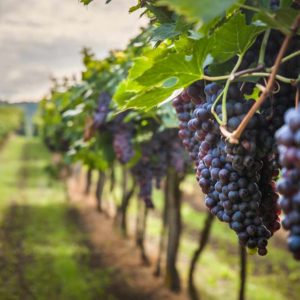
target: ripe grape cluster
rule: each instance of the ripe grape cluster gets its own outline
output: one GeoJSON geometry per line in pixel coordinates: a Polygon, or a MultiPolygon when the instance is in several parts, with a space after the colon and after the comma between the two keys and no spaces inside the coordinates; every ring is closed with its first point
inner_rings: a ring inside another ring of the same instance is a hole
{"type": "Polygon", "coordinates": [[[153,184],[155,183],[157,188],[160,188],[162,179],[167,175],[168,168],[171,168],[179,174],[183,175],[186,171],[189,165],[189,161],[185,154],[184,148],[182,146],[178,137],[176,129],[167,129],[163,131],[154,133],[152,137],[149,141],[143,143],[141,147],[141,156],[139,160],[132,169],[132,173],[136,178],[140,190],[139,195],[141,199],[143,199],[148,208],[152,208],[153,206],[152,196],[153,184]]]}
{"type": "Polygon", "coordinates": [[[143,200],[145,204],[148,208],[152,208],[154,207],[152,199],[152,190],[153,172],[151,166],[151,154],[147,148],[147,144],[145,144],[141,146],[141,157],[138,162],[134,165],[131,171],[136,180],[139,187],[139,197],[143,200]]]}
{"type": "Polygon", "coordinates": [[[280,229],[280,218],[279,218],[281,211],[278,202],[279,196],[276,191],[276,185],[275,181],[278,179],[279,173],[278,165],[277,161],[277,157],[273,156],[273,157],[270,156],[263,159],[263,166],[261,172],[261,177],[259,183],[259,188],[262,194],[262,201],[259,210],[260,216],[261,216],[266,227],[271,233],[273,235],[276,231],[280,229]]]}
{"type": "Polygon", "coordinates": [[[113,134],[113,148],[117,159],[123,164],[127,164],[130,160],[134,155],[133,141],[132,143],[133,137],[134,129],[131,123],[124,123],[121,127],[119,123],[113,134]]]}
{"type": "MultiPolygon", "coordinates": [[[[250,248],[258,248],[258,253],[264,256],[267,252],[266,247],[269,239],[274,232],[279,229],[277,199],[277,194],[275,193],[273,180],[272,141],[268,136],[269,133],[264,115],[256,113],[241,136],[240,143],[236,145],[231,144],[222,137],[218,124],[211,112],[212,105],[221,91],[221,87],[214,83],[208,85],[204,88],[199,84],[193,86],[193,93],[198,86],[198,97],[194,96],[188,87],[173,103],[180,121],[179,136],[195,163],[197,180],[202,190],[206,194],[205,203],[212,213],[222,221],[229,223],[230,228],[237,233],[240,243],[250,248]],[[265,174],[264,178],[260,177],[261,172],[265,174]],[[206,94],[205,98],[201,95],[206,94]]],[[[228,120],[227,125],[228,130],[232,131],[236,129],[253,104],[252,100],[245,100],[240,90],[240,85],[236,84],[230,87],[226,107],[228,120]]],[[[216,113],[222,119],[222,105],[216,105],[216,113]]]]}
{"type": "Polygon", "coordinates": [[[94,127],[99,129],[100,128],[105,124],[109,110],[109,106],[111,102],[111,97],[108,93],[104,92],[102,92],[99,97],[98,100],[98,105],[95,113],[94,114],[94,127]]]}
{"type": "MultiPolygon", "coordinates": [[[[173,105],[177,113],[179,121],[179,136],[182,141],[183,145],[188,152],[191,159],[197,165],[198,158],[199,142],[194,136],[193,132],[189,129],[188,122],[191,120],[192,114],[195,108],[195,105],[187,91],[185,91],[173,100],[173,105]]],[[[192,87],[195,88],[195,86],[192,87]]]]}
{"type": "Polygon", "coordinates": [[[285,214],[285,217],[282,223],[283,227],[287,230],[290,230],[290,235],[288,241],[289,248],[293,253],[296,259],[300,260],[300,184],[299,186],[300,178],[300,111],[295,109],[289,109],[285,115],[285,125],[278,130],[276,134],[280,159],[280,163],[283,167],[282,172],[282,177],[277,183],[278,191],[283,195],[279,203],[285,214]]]}

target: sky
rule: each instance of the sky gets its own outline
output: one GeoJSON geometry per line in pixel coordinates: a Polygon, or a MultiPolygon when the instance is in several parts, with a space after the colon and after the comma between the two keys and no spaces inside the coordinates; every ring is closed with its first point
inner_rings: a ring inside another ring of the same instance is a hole
{"type": "Polygon", "coordinates": [[[48,92],[51,84],[49,80],[51,76],[62,78],[64,76],[71,76],[75,74],[79,77],[80,72],[83,68],[81,61],[80,51],[85,46],[90,47],[98,58],[104,57],[112,49],[120,49],[125,47],[129,39],[133,37],[139,32],[139,28],[146,24],[146,20],[138,18],[140,13],[128,14],[129,7],[135,4],[137,0],[114,0],[106,6],[105,0],[96,0],[87,7],[82,5],[78,0],[0,0],[0,72],[1,76],[0,85],[0,99],[12,102],[29,101],[37,101],[48,92]]]}

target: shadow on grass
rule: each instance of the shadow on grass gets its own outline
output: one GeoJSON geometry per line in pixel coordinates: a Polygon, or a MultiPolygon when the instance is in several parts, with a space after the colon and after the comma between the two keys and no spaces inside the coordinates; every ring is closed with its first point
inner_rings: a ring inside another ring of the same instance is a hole
{"type": "MultiPolygon", "coordinates": [[[[0,227],[0,299],[30,299],[47,300],[51,299],[66,300],[97,300],[155,300],[154,295],[137,289],[129,283],[119,270],[109,267],[105,262],[105,257],[102,257],[101,249],[95,249],[90,242],[77,210],[73,208],[69,208],[64,204],[38,205],[37,206],[12,204],[5,212],[0,227]]],[[[113,252],[119,249],[112,249],[113,252]]]]}
{"type": "Polygon", "coordinates": [[[111,280],[112,270],[101,268],[101,260],[86,244],[82,233],[76,229],[77,225],[74,221],[74,212],[67,210],[61,205],[34,206],[18,205],[12,205],[7,210],[0,228],[1,247],[0,252],[0,299],[61,299],[65,300],[72,299],[117,299],[109,293],[108,289],[111,280]]]}

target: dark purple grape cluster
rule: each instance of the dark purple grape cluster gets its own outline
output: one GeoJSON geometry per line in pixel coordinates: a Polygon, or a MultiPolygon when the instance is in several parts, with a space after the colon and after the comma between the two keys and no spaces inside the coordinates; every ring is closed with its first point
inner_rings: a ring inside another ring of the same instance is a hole
{"type": "Polygon", "coordinates": [[[187,89],[183,91],[180,95],[173,100],[173,105],[176,111],[179,122],[179,133],[178,133],[183,145],[188,152],[190,157],[193,162],[197,165],[198,161],[199,142],[196,138],[194,132],[190,128],[188,124],[192,117],[192,114],[195,109],[195,104],[203,102],[205,98],[202,93],[203,91],[202,83],[196,83],[187,89]]]}
{"type": "MultiPolygon", "coordinates": [[[[276,206],[277,195],[273,193],[272,184],[272,169],[271,175],[266,182],[261,176],[263,170],[267,171],[267,165],[263,165],[263,158],[269,156],[273,140],[268,137],[269,129],[265,126],[266,122],[262,114],[256,113],[248,124],[242,135],[238,144],[231,144],[226,141],[224,149],[225,155],[225,162],[222,172],[222,176],[217,183],[217,188],[222,191],[220,203],[224,208],[225,219],[230,219],[230,227],[237,232],[241,244],[251,248],[258,248],[259,255],[265,255],[267,252],[266,248],[268,240],[274,231],[278,230],[278,209],[272,210],[273,214],[266,216],[264,209],[271,204],[276,206]],[[263,144],[259,141],[264,138],[263,144]]],[[[253,104],[253,101],[241,99],[236,86],[233,85],[231,91],[229,91],[226,107],[228,120],[227,127],[229,131],[235,131],[253,104]]],[[[221,105],[215,109],[221,118],[221,105]]]]}
{"type": "Polygon", "coordinates": [[[126,124],[119,124],[119,126],[118,126],[113,134],[113,148],[117,159],[123,164],[127,164],[134,155],[133,141],[133,134],[134,132],[132,124],[128,123],[124,123],[126,124]]]}
{"type": "MultiPolygon", "coordinates": [[[[212,105],[222,89],[217,84],[213,83],[208,85],[203,89],[206,96],[204,100],[200,91],[198,98],[189,94],[189,89],[185,90],[181,97],[177,97],[174,104],[180,121],[184,123],[184,128],[180,128],[179,135],[193,159],[195,150],[190,145],[198,145],[198,154],[195,160],[196,170],[196,176],[202,191],[206,194],[205,203],[212,213],[218,217],[221,221],[229,223],[230,227],[237,233],[240,243],[250,248],[258,248],[258,253],[264,256],[267,252],[266,247],[269,239],[274,231],[278,230],[278,209],[276,205],[277,195],[274,190],[272,169],[269,177],[262,180],[260,174],[263,169],[267,171],[267,165],[263,165],[263,158],[269,157],[273,139],[268,138],[268,129],[264,129],[267,122],[262,114],[255,114],[243,134],[239,144],[235,145],[229,143],[221,135],[219,126],[211,112],[212,105]],[[182,110],[178,103],[190,109],[187,115],[182,115],[182,110]],[[273,213],[265,213],[269,204],[273,213]],[[264,137],[264,143],[257,143],[264,137]],[[189,134],[182,134],[183,129],[189,134]],[[193,111],[189,105],[194,106],[193,111]]],[[[243,99],[239,84],[234,84],[229,89],[226,107],[228,120],[227,127],[231,132],[237,128],[253,104],[253,101],[243,99]]],[[[216,113],[222,119],[222,105],[216,105],[216,113]]]]}
{"type": "Polygon", "coordinates": [[[280,205],[285,215],[285,217],[282,224],[285,229],[290,231],[288,242],[289,249],[293,252],[295,258],[300,260],[300,111],[295,109],[289,109],[285,115],[285,125],[280,128],[276,133],[276,138],[278,145],[280,163],[283,168],[282,171],[282,177],[277,184],[277,188],[282,197],[280,201],[280,205]]]}
{"type": "Polygon", "coordinates": [[[210,171],[210,167],[214,166],[220,154],[217,148],[218,141],[220,140],[220,134],[219,127],[213,116],[211,112],[211,107],[217,96],[221,88],[216,84],[213,83],[206,86],[204,90],[206,97],[206,101],[196,105],[196,107],[193,113],[193,117],[188,123],[189,129],[194,132],[194,137],[199,143],[198,154],[197,158],[198,160],[196,173],[196,177],[201,188],[203,192],[207,194],[215,184],[215,180],[210,171]]]}
{"type": "Polygon", "coordinates": [[[132,169],[132,173],[136,177],[140,190],[139,196],[143,199],[148,207],[153,207],[152,195],[153,185],[154,181],[156,184],[156,188],[160,188],[162,179],[166,176],[168,169],[171,168],[179,174],[183,176],[189,166],[190,162],[187,157],[178,137],[176,129],[166,129],[163,131],[156,132],[149,141],[142,143],[141,157],[137,163],[132,169]]]}
{"type": "Polygon", "coordinates": [[[156,188],[160,188],[161,186],[161,182],[164,177],[166,174],[168,166],[167,158],[168,154],[167,151],[169,150],[168,147],[167,143],[165,140],[165,136],[162,131],[158,133],[154,134],[150,142],[147,147],[149,152],[151,153],[151,166],[153,177],[154,180],[156,184],[156,188]]]}
{"type": "Polygon", "coordinates": [[[150,154],[146,144],[145,144],[143,145],[142,146],[141,153],[141,157],[138,162],[134,165],[131,171],[136,180],[139,187],[139,197],[143,200],[145,204],[148,208],[152,208],[154,207],[152,199],[152,187],[153,175],[153,171],[151,167],[151,154],[150,154]]]}
{"type": "Polygon", "coordinates": [[[109,112],[109,106],[111,102],[111,97],[108,93],[104,92],[102,92],[99,97],[98,100],[98,105],[95,113],[94,114],[94,127],[96,128],[100,128],[106,123],[106,119],[109,112]]]}
{"type": "Polygon", "coordinates": [[[276,191],[276,185],[275,181],[276,181],[279,175],[278,163],[277,162],[277,157],[273,156],[274,157],[266,157],[263,160],[263,166],[261,172],[261,177],[259,183],[259,188],[262,194],[262,200],[261,204],[259,208],[259,215],[263,218],[263,222],[272,235],[278,230],[280,229],[280,220],[279,215],[280,217],[281,211],[278,202],[279,196],[276,191]]]}

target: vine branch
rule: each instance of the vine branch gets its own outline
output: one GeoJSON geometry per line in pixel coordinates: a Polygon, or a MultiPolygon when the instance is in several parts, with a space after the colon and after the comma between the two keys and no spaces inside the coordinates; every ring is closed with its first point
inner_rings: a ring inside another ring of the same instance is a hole
{"type": "Polygon", "coordinates": [[[243,70],[240,71],[235,73],[234,75],[234,79],[241,77],[243,77],[245,75],[250,75],[251,73],[254,77],[253,73],[254,75],[256,72],[264,70],[264,66],[263,64],[259,64],[258,66],[251,68],[243,70]]]}
{"type": "Polygon", "coordinates": [[[222,120],[220,119],[215,111],[215,108],[217,104],[221,98],[224,92],[224,88],[219,94],[213,104],[211,110],[211,112],[215,118],[217,122],[221,125],[222,125],[222,120]]]}
{"type": "Polygon", "coordinates": [[[228,138],[231,143],[237,144],[241,135],[251,119],[255,113],[260,107],[268,96],[272,93],[277,74],[282,60],[292,38],[297,32],[300,26],[300,13],[296,18],[292,26],[289,34],[285,38],[277,56],[276,60],[268,81],[267,85],[265,89],[262,93],[259,98],[253,105],[236,130],[231,133],[227,131],[227,129],[223,126],[221,126],[221,131],[224,136],[228,138]]]}
{"type": "Polygon", "coordinates": [[[260,65],[264,65],[265,56],[267,44],[270,34],[271,30],[269,28],[264,34],[264,35],[261,46],[259,56],[258,64],[260,65]]]}
{"type": "Polygon", "coordinates": [[[295,108],[298,109],[299,107],[299,105],[300,91],[298,87],[296,88],[295,103],[295,108]]]}
{"type": "Polygon", "coordinates": [[[227,115],[226,102],[228,90],[232,81],[235,79],[236,73],[242,62],[244,55],[242,54],[238,56],[238,59],[231,73],[229,78],[227,80],[223,91],[222,100],[222,125],[226,125],[227,123],[227,115]]]}
{"type": "Polygon", "coordinates": [[[243,54],[238,55],[238,59],[230,75],[225,77],[227,77],[227,80],[224,88],[220,94],[217,97],[213,104],[211,109],[211,113],[213,114],[217,121],[221,126],[227,124],[227,119],[226,100],[228,91],[230,84],[235,78],[235,74],[241,63],[243,58],[243,54]],[[220,119],[215,111],[215,108],[221,97],[222,97],[222,120],[220,120],[220,119]]]}
{"type": "MultiPolygon", "coordinates": [[[[294,85],[297,81],[297,79],[293,78],[288,78],[281,75],[276,74],[274,78],[280,81],[286,83],[294,85]]],[[[255,72],[251,74],[253,78],[254,77],[267,77],[271,76],[272,73],[264,72],[255,72]]],[[[240,76],[243,77],[247,77],[249,76],[247,73],[246,75],[240,76]]]]}
{"type": "MultiPolygon", "coordinates": [[[[235,78],[231,81],[233,81],[239,78],[243,78],[264,77],[268,77],[272,74],[269,72],[255,72],[258,71],[265,69],[262,65],[258,65],[257,67],[247,69],[240,71],[235,74],[226,75],[220,76],[213,76],[203,75],[202,79],[210,81],[222,81],[227,80],[230,78],[235,78]]],[[[281,75],[276,74],[276,79],[282,82],[290,84],[294,84],[298,81],[297,80],[296,78],[288,78],[281,75]]],[[[269,69],[272,70],[272,69],[273,68],[269,69]]]]}

